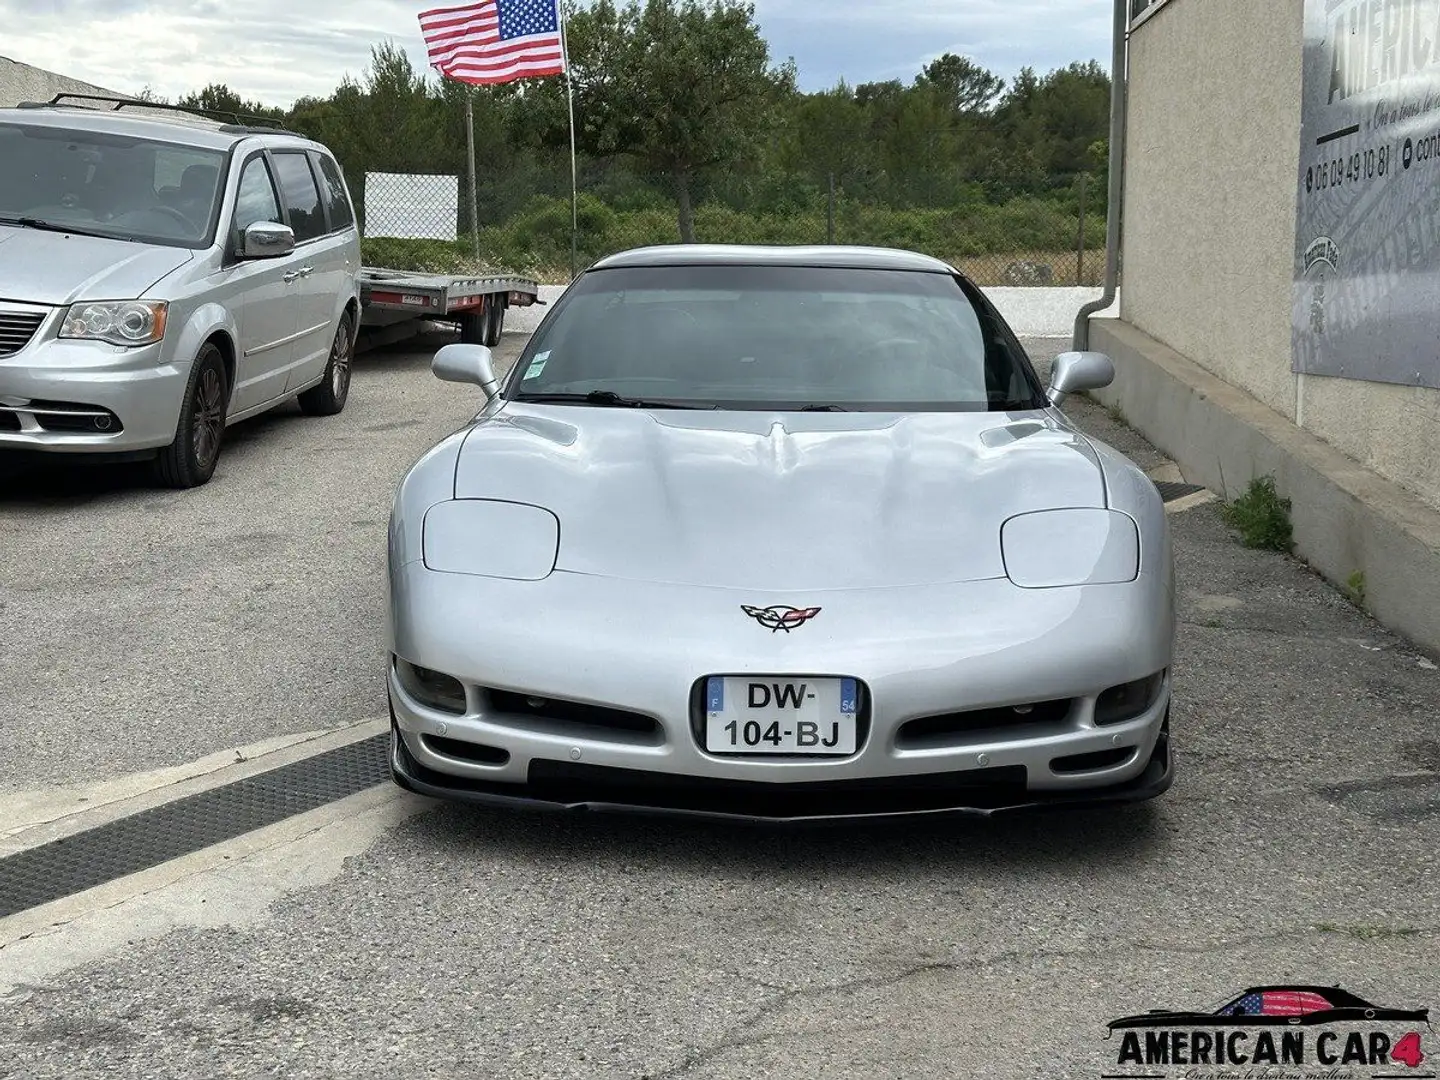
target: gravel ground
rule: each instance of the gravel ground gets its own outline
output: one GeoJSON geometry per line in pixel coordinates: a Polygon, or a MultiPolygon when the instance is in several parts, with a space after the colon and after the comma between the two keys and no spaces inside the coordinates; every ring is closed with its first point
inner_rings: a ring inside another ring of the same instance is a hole
{"type": "MultiPolygon", "coordinates": [[[[1440,671],[1293,560],[1239,547],[1211,504],[1174,516],[1182,623],[1176,673],[1179,774],[1172,793],[1149,806],[993,822],[787,833],[670,822],[515,816],[447,805],[391,829],[331,881],[285,895],[262,925],[176,932],[15,995],[0,1008],[0,1076],[21,1078],[442,1076],[475,1078],[1092,1077],[1118,1069],[1107,1020],[1157,1007],[1206,1007],[1262,982],[1337,984],[1385,1005],[1440,1007],[1440,671]]],[[[376,670],[384,514],[393,480],[430,441],[465,419],[475,395],[427,379],[424,356],[397,354],[362,363],[350,411],[331,423],[277,415],[240,435],[211,489],[174,497],[94,479],[60,495],[38,480],[3,503],[10,694],[1,709],[10,785],[99,776],[180,760],[265,734],[323,726],[384,710],[376,670]]],[[[1088,428],[1149,466],[1160,456],[1089,401],[1077,399],[1071,412],[1088,428]]],[[[1043,361],[1064,343],[1031,343],[1043,361]]]]}

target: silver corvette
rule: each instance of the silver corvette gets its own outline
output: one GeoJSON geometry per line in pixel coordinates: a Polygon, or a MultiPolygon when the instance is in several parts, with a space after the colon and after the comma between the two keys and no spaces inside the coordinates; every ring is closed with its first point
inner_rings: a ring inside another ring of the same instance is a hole
{"type": "Polygon", "coordinates": [[[484,410],[413,465],[394,498],[388,549],[391,766],[395,782],[412,793],[501,805],[661,812],[782,821],[828,820],[1144,800],[1165,792],[1173,778],[1169,728],[1174,615],[1171,538],[1160,492],[1133,462],[1077,430],[1057,407],[1067,394],[1108,384],[1114,369],[1103,354],[1069,353],[1055,361],[1048,391],[1013,333],[981,291],[948,264],[890,249],[675,246],[631,251],[602,261],[578,277],[548,313],[502,384],[485,347],[450,344],[434,356],[437,377],[482,387],[484,410]]]}

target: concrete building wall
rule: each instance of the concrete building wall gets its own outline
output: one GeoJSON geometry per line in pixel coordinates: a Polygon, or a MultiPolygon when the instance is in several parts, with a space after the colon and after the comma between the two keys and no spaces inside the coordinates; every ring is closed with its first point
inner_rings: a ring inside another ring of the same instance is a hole
{"type": "Polygon", "coordinates": [[[1121,317],[1293,420],[1295,400],[1294,380],[1289,370],[1296,178],[1300,139],[1302,0],[1172,0],[1136,29],[1131,38],[1121,317]]]}
{"type": "Polygon", "coordinates": [[[1130,42],[1130,88],[1120,317],[1380,475],[1411,491],[1432,507],[1440,507],[1440,391],[1315,377],[1299,378],[1291,371],[1291,292],[1294,275],[1296,189],[1300,146],[1301,59],[1304,0],[1171,0],[1133,30],[1130,42]]]}
{"type": "Polygon", "coordinates": [[[0,55],[0,108],[13,107],[23,101],[46,101],[59,93],[77,93],[114,94],[114,91],[18,62],[0,55]]]}

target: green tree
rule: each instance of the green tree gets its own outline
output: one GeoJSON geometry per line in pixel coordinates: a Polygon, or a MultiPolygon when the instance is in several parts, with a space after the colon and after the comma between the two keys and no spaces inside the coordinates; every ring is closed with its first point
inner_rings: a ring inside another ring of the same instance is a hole
{"type": "Polygon", "coordinates": [[[1091,166],[1090,147],[1096,141],[1107,137],[1110,100],[1110,79],[1098,63],[1093,61],[1057,69],[1040,79],[1032,68],[1023,69],[994,111],[998,132],[1013,147],[1044,147],[1038,158],[1046,172],[1072,174],[1087,170],[1091,166]]]}
{"type": "Polygon", "coordinates": [[[191,108],[195,108],[237,115],[241,117],[260,117],[277,120],[284,120],[287,114],[285,110],[263,105],[258,101],[244,99],[225,84],[213,83],[199,91],[184,95],[178,99],[177,104],[191,108]]]}
{"type": "Polygon", "coordinates": [[[941,93],[951,109],[960,114],[989,112],[1005,87],[1004,81],[969,58],[947,53],[926,66],[916,81],[918,85],[929,86],[941,93]]]}
{"type": "Polygon", "coordinates": [[[356,94],[349,97],[353,119],[360,120],[362,151],[368,170],[419,173],[453,171],[456,164],[453,142],[446,138],[444,111],[427,75],[415,69],[407,53],[389,41],[373,48],[371,63],[356,94]]]}
{"type": "Polygon", "coordinates": [[[644,0],[619,8],[610,0],[599,0],[592,8],[576,11],[569,24],[569,43],[578,108],[585,119],[577,131],[587,152],[603,155],[620,154],[632,157],[641,168],[668,178],[678,205],[678,224],[681,241],[695,241],[694,194],[698,184],[719,171],[751,166],[782,121],[781,108],[795,93],[793,64],[772,68],[766,44],[755,23],[753,4],[730,0],[644,0]]]}
{"type": "Polygon", "coordinates": [[[867,137],[868,118],[851,89],[843,83],[831,90],[799,96],[789,111],[788,138],[789,152],[783,163],[785,167],[802,174],[813,183],[827,184],[831,176],[843,181],[861,177],[870,167],[874,159],[873,149],[867,137]]]}

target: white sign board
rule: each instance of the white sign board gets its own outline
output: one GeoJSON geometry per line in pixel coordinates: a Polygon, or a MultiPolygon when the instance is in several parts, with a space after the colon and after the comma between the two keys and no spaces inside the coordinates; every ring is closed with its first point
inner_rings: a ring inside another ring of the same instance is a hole
{"type": "Polygon", "coordinates": [[[455,176],[416,174],[399,174],[368,172],[365,179],[365,236],[370,237],[417,238],[454,241],[458,238],[459,179],[455,176]]]}

